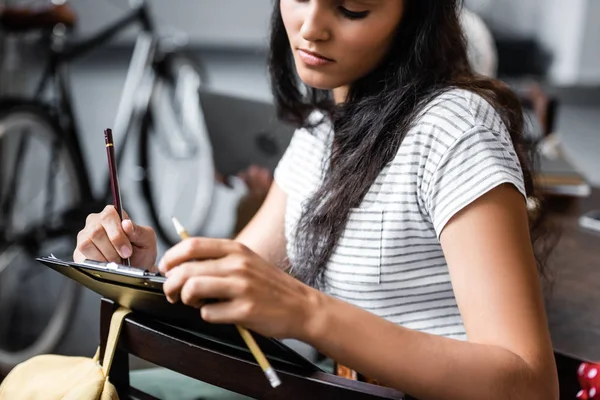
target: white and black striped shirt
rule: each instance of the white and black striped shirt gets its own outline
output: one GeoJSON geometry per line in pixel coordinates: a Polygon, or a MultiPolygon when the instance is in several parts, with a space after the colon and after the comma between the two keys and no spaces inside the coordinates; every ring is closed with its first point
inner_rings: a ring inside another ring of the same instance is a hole
{"type": "MultiPolygon", "coordinates": [[[[520,165],[509,135],[499,115],[490,104],[478,95],[464,90],[454,89],[439,96],[424,109],[402,143],[395,158],[382,170],[359,207],[351,210],[346,227],[326,268],[326,289],[329,294],[367,310],[390,321],[412,329],[466,341],[465,330],[452,287],[448,268],[439,240],[440,232],[453,215],[486,192],[503,183],[511,183],[525,196],[524,184],[520,165]]],[[[275,172],[276,183],[287,193],[287,207],[285,215],[285,229],[288,257],[293,268],[310,268],[294,264],[294,232],[301,210],[301,205],[322,183],[327,158],[330,154],[333,135],[330,123],[325,122],[311,132],[305,129],[298,129],[275,172]]],[[[320,114],[311,117],[321,118],[320,114]]]]}

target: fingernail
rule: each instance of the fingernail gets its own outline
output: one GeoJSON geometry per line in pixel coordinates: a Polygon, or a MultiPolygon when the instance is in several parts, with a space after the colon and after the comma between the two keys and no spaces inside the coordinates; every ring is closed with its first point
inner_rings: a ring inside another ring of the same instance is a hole
{"type": "Polygon", "coordinates": [[[125,220],[122,221],[124,222],[122,223],[131,225],[131,229],[134,234],[135,232],[135,225],[131,220],[127,219],[125,220]]]}
{"type": "Polygon", "coordinates": [[[159,262],[158,267],[159,271],[164,274],[165,274],[165,266],[163,261],[162,258],[159,262]]]}
{"type": "Polygon", "coordinates": [[[132,252],[129,247],[125,246],[124,245],[121,249],[121,256],[125,258],[129,258],[130,257],[132,252]]]}

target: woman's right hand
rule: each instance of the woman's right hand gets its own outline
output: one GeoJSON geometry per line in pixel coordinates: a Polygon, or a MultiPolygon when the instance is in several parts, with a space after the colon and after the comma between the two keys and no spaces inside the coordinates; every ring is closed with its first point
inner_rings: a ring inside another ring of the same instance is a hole
{"type": "Polygon", "coordinates": [[[77,237],[77,245],[73,255],[74,262],[81,262],[87,259],[99,261],[120,263],[122,258],[130,258],[130,266],[154,270],[157,254],[157,239],[154,230],[150,227],[135,225],[124,211],[124,220],[121,221],[118,214],[113,206],[106,206],[102,212],[97,214],[90,214],[87,218],[85,227],[79,233],[77,237]]]}

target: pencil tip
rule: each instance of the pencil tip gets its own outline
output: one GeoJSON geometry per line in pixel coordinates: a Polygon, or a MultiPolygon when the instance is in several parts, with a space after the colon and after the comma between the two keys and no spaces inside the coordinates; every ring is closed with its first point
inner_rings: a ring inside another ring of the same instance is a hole
{"type": "Polygon", "coordinates": [[[172,216],[171,218],[174,226],[178,234],[180,234],[184,232],[185,230],[182,224],[178,221],[176,217],[172,216]]]}

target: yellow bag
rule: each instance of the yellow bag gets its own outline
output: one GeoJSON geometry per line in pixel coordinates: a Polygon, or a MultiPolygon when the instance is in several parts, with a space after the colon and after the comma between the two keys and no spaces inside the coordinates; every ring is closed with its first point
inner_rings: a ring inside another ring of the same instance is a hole
{"type": "Polygon", "coordinates": [[[16,366],[8,375],[0,386],[0,400],[119,400],[118,394],[113,384],[106,377],[112,363],[124,317],[131,311],[121,306],[112,316],[110,328],[102,366],[98,363],[99,357],[99,350],[93,358],[50,355],[42,355],[34,357],[16,366]]]}

